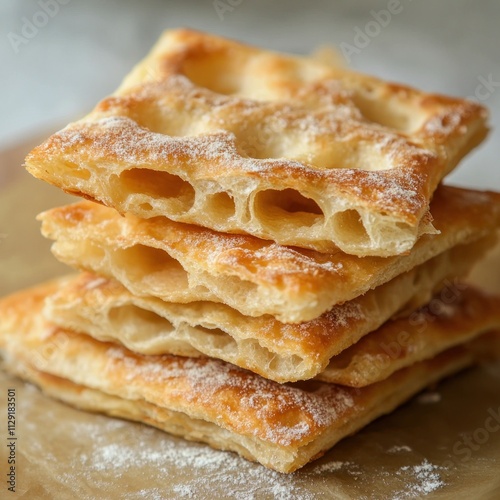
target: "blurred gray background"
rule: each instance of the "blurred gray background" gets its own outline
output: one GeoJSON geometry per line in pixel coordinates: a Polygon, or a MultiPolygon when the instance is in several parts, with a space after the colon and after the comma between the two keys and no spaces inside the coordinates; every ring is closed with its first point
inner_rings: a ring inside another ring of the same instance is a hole
{"type": "Polygon", "coordinates": [[[163,29],[185,26],[225,35],[270,48],[305,54],[321,44],[332,44],[350,51],[350,65],[359,70],[432,91],[475,98],[490,108],[494,130],[485,145],[468,157],[451,178],[455,183],[485,188],[500,189],[500,78],[500,2],[496,0],[337,0],[276,1],[254,0],[210,0],[180,1],[140,0],[0,0],[0,43],[1,79],[0,147],[8,147],[36,132],[61,126],[89,110],[99,99],[114,90],[133,64],[141,60],[163,29]],[[390,19],[385,13],[391,9],[390,19]]]}

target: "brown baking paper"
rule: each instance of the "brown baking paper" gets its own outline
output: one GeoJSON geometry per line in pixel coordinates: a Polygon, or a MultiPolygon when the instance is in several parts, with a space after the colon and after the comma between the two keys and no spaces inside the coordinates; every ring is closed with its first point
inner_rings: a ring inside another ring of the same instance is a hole
{"type": "MultiPolygon", "coordinates": [[[[142,425],[76,410],[43,395],[34,387],[0,372],[0,498],[57,499],[93,498],[126,499],[172,499],[179,498],[208,499],[397,499],[416,498],[443,499],[500,499],[500,362],[468,370],[417,397],[394,413],[378,420],[356,435],[342,441],[321,459],[291,475],[279,474],[247,461],[232,453],[212,450],[205,445],[190,443],[142,425]],[[8,395],[15,398],[15,441],[8,441],[8,395]],[[8,461],[12,456],[8,444],[14,442],[16,493],[9,492],[8,461]]],[[[70,199],[55,189],[31,178],[20,167],[24,153],[29,149],[28,145],[6,152],[0,160],[0,294],[5,294],[67,271],[49,253],[49,244],[39,234],[39,225],[33,218],[39,211],[66,202],[70,199]]],[[[498,250],[475,275],[477,281],[489,280],[489,289],[497,287],[500,253],[498,250]]]]}

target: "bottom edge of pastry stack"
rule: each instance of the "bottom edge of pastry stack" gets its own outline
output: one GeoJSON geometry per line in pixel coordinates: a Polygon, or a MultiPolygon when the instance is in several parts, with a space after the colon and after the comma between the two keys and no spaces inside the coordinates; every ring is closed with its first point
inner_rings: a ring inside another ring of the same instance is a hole
{"type": "MultiPolygon", "coordinates": [[[[36,384],[47,394],[77,407],[145,423],[190,440],[204,442],[217,449],[233,451],[248,459],[280,472],[289,473],[320,457],[341,439],[358,431],[375,419],[392,411],[426,387],[483,360],[500,358],[500,336],[499,299],[494,297],[487,312],[478,310],[475,317],[455,342],[442,342],[442,351],[434,350],[433,357],[412,359],[410,349],[401,356],[408,356],[412,363],[401,369],[394,358],[395,370],[384,379],[362,387],[334,384],[316,379],[286,384],[280,384],[226,362],[206,357],[184,357],[172,355],[144,355],[135,353],[117,344],[97,340],[86,334],[72,331],[51,323],[43,313],[45,298],[58,287],[58,280],[10,295],[0,301],[0,352],[5,370],[36,384]]],[[[461,321],[458,311],[450,311],[448,320],[437,321],[433,334],[443,335],[461,321]]],[[[488,299],[486,295],[472,291],[458,309],[474,309],[474,300],[488,299]]],[[[376,356],[369,361],[370,345],[361,347],[360,358],[374,365],[376,356]]]]}

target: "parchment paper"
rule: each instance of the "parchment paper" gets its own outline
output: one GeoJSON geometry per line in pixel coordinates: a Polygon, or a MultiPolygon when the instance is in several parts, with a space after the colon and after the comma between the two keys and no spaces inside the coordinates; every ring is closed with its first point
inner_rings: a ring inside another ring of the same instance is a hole
{"type": "MultiPolygon", "coordinates": [[[[285,476],[248,462],[231,453],[214,451],[203,445],[186,442],[145,426],[76,410],[44,396],[36,388],[0,373],[0,498],[53,499],[97,498],[122,499],[225,498],[248,499],[397,499],[414,498],[447,499],[500,499],[500,363],[469,370],[440,384],[435,390],[424,393],[391,415],[380,419],[358,434],[343,441],[324,457],[294,474],[285,476]],[[7,390],[15,389],[16,410],[16,494],[8,491],[7,390]]],[[[55,189],[31,178],[20,166],[31,143],[4,153],[0,158],[0,293],[5,294],[66,271],[49,253],[49,244],[39,234],[39,226],[33,217],[42,210],[63,203],[70,199],[55,189]]],[[[497,287],[500,257],[499,251],[475,275],[477,281],[489,280],[489,289],[497,287]]]]}

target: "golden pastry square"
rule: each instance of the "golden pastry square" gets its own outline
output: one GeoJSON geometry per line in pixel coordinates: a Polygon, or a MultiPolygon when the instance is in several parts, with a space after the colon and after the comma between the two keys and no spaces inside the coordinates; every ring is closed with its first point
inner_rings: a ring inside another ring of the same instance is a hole
{"type": "Polygon", "coordinates": [[[500,194],[440,186],[433,199],[432,208],[440,234],[422,236],[408,254],[384,258],[378,257],[361,258],[338,251],[330,254],[283,246],[251,236],[217,233],[206,228],[177,223],[165,218],[142,219],[131,215],[122,217],[115,210],[87,201],[50,210],[39,216],[42,221],[42,233],[55,241],[51,249],[59,260],[72,266],[118,280],[134,295],[155,297],[170,302],[214,301],[224,303],[248,316],[272,315],[283,323],[298,323],[314,319],[338,304],[351,300],[442,253],[459,244],[468,244],[493,235],[500,224],[500,194]]]}
{"type": "MultiPolygon", "coordinates": [[[[87,273],[62,279],[46,301],[45,316],[53,323],[61,327],[88,334],[101,341],[119,342],[130,350],[143,354],[172,354],[184,356],[207,356],[224,360],[281,383],[318,377],[329,380],[337,375],[339,365],[343,385],[358,385],[388,372],[392,368],[384,361],[378,364],[379,352],[372,350],[380,343],[389,346],[400,341],[397,334],[404,330],[413,339],[401,347],[400,352],[413,345],[412,356],[391,361],[405,364],[415,360],[415,356],[428,357],[447,346],[447,342],[459,342],[463,335],[475,333],[469,326],[468,317],[484,330],[496,323],[500,329],[500,300],[484,299],[484,307],[477,308],[462,316],[463,325],[447,337],[439,337],[435,330],[425,328],[424,337],[420,339],[422,323],[415,314],[410,315],[410,325],[407,319],[383,324],[397,313],[404,316],[430,300],[435,290],[440,290],[432,300],[430,317],[423,316],[427,323],[439,320],[440,306],[461,308],[465,286],[456,277],[465,274],[483,252],[488,241],[480,241],[466,245],[459,245],[355,299],[336,306],[316,319],[298,324],[285,324],[268,315],[257,317],[245,316],[225,304],[201,301],[184,304],[164,301],[156,298],[135,296],[115,281],[87,273]],[[373,358],[377,359],[369,365],[379,369],[372,370],[361,380],[357,368],[373,358]],[[376,329],[378,333],[371,342],[366,343],[364,336],[376,329]],[[357,347],[362,342],[367,346],[365,357],[357,347]],[[349,371],[347,380],[343,367],[348,365],[349,371]],[[421,351],[427,341],[429,350],[421,351]]],[[[448,324],[453,332],[460,319],[448,324]]],[[[454,317],[459,313],[452,309],[454,317]]]]}
{"type": "Polygon", "coordinates": [[[434,232],[428,211],[429,203],[438,182],[487,134],[487,112],[482,106],[466,100],[425,93],[406,86],[386,82],[310,58],[275,53],[219,37],[188,30],[166,31],[148,56],[131,73],[115,93],[98,104],[89,115],[53,135],[26,158],[26,166],[32,174],[70,192],[142,218],[164,216],[177,221],[209,227],[220,232],[247,233],[284,244],[327,252],[339,248],[349,254],[387,256],[409,251],[421,234],[434,232]]]}
{"type": "Polygon", "coordinates": [[[435,358],[398,371],[384,381],[359,389],[315,381],[292,384],[279,384],[230,364],[208,358],[191,358],[172,356],[141,356],[116,345],[97,341],[88,336],[58,328],[45,320],[41,312],[47,286],[43,285],[38,288],[22,292],[0,301],[0,351],[6,369],[38,384],[54,396],[82,408],[140,421],[186,438],[207,443],[216,448],[235,451],[244,457],[281,472],[291,472],[322,455],[341,439],[360,429],[376,418],[391,411],[425,387],[482,359],[486,351],[492,356],[498,354],[500,339],[498,333],[488,333],[465,345],[446,351],[435,358]]]}

